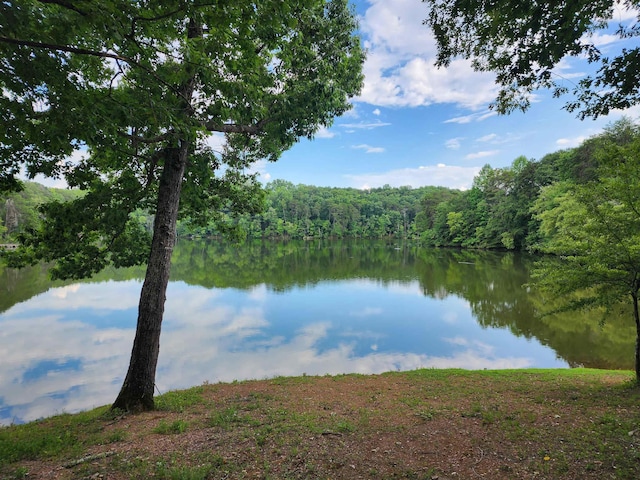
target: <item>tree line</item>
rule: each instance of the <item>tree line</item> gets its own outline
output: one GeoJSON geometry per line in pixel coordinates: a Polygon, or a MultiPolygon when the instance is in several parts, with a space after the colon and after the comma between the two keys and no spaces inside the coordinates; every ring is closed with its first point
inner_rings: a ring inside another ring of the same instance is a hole
{"type": "MultiPolygon", "coordinates": [[[[541,251],[551,239],[549,232],[541,230],[542,219],[552,214],[544,212],[553,208],[553,195],[562,195],[570,185],[579,185],[597,179],[598,160],[596,153],[600,147],[608,142],[628,141],[637,129],[632,121],[625,119],[615,124],[604,133],[584,141],[579,147],[556,151],[536,161],[520,155],[509,167],[497,168],[485,165],[474,179],[472,187],[465,191],[433,186],[415,188],[386,186],[367,190],[299,185],[283,180],[275,180],[265,186],[265,195],[261,213],[237,213],[224,209],[208,223],[198,225],[189,216],[178,221],[178,235],[207,237],[231,233],[242,239],[270,238],[279,239],[344,238],[381,238],[414,239],[426,246],[541,251]]],[[[0,237],[5,241],[16,240],[20,232],[38,227],[41,216],[37,205],[52,201],[67,201],[79,197],[79,191],[47,188],[32,182],[26,182],[24,191],[0,197],[0,237]]],[[[131,215],[148,230],[152,230],[153,216],[147,211],[138,209],[131,215]]]]}
{"type": "Polygon", "coordinates": [[[416,228],[416,217],[420,212],[422,198],[426,195],[449,191],[443,187],[423,187],[414,189],[410,187],[393,188],[388,186],[366,190],[298,185],[282,180],[276,180],[267,184],[263,210],[257,214],[223,215],[222,221],[195,228],[187,219],[179,223],[178,232],[183,235],[212,236],[231,231],[242,238],[282,238],[299,239],[322,238],[414,238],[420,235],[416,228]]]}
{"type": "Polygon", "coordinates": [[[549,153],[539,160],[517,157],[509,167],[495,168],[485,164],[468,190],[457,190],[444,187],[385,187],[366,190],[295,185],[282,179],[267,184],[263,210],[256,214],[222,214],[222,222],[195,227],[186,218],[179,223],[178,232],[183,235],[210,236],[232,231],[242,238],[406,238],[417,240],[424,246],[543,251],[551,240],[548,229],[541,224],[546,211],[553,208],[553,196],[563,194],[570,185],[582,185],[599,180],[600,152],[606,144],[625,142],[637,137],[637,126],[630,119],[622,119],[604,132],[585,141],[578,147],[549,153]]]}

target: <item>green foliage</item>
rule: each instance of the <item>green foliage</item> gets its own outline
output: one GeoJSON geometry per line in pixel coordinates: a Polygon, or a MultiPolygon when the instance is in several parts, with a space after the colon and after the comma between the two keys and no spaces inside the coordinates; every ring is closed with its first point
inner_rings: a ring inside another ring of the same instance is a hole
{"type": "Polygon", "coordinates": [[[231,428],[233,424],[241,423],[245,422],[245,418],[239,414],[238,408],[233,407],[229,407],[221,410],[216,410],[212,415],[209,421],[209,425],[213,427],[218,427],[226,430],[231,428]]]}
{"type": "Polygon", "coordinates": [[[473,186],[469,191],[451,193],[443,197],[439,192],[426,192],[423,200],[424,210],[419,218],[427,229],[421,232],[421,238],[427,245],[481,248],[498,248],[512,250],[523,250],[531,247],[537,234],[537,226],[530,212],[531,206],[537,197],[541,187],[552,180],[540,170],[551,162],[536,162],[523,157],[516,158],[511,167],[495,169],[488,165],[484,166],[474,180],[473,186]],[[424,222],[422,218],[429,218],[429,222],[424,222]]]}
{"type": "MultiPolygon", "coordinates": [[[[562,269],[553,268],[557,273],[545,283],[554,284],[560,295],[582,289],[590,289],[588,295],[575,301],[582,305],[592,302],[612,307],[621,297],[638,291],[637,279],[640,274],[640,133],[638,127],[623,122],[616,124],[599,138],[600,144],[596,152],[599,162],[598,179],[583,184],[559,183],[546,188],[534,207],[544,236],[543,250],[561,256],[563,260],[562,269]],[[625,129],[632,129],[631,137],[626,143],[616,142],[615,135],[625,129]],[[557,282],[559,274],[564,282],[557,282]]],[[[539,277],[553,273],[546,269],[539,277]]]]}
{"type": "MultiPolygon", "coordinates": [[[[578,148],[550,153],[537,162],[522,156],[515,159],[510,167],[502,168],[483,167],[470,190],[462,191],[441,187],[401,188],[378,188],[365,191],[347,188],[333,188],[297,185],[279,179],[268,184],[264,192],[256,186],[239,186],[240,178],[228,181],[206,176],[206,168],[193,167],[200,184],[217,185],[213,190],[219,192],[210,197],[207,189],[199,189],[187,182],[182,190],[186,199],[185,217],[178,225],[178,234],[197,236],[225,235],[234,239],[271,238],[304,239],[317,238],[417,238],[425,245],[518,250],[540,250],[549,233],[540,229],[541,217],[532,214],[533,204],[537,202],[542,188],[555,184],[585,183],[597,178],[597,137],[586,141],[578,148]],[[211,202],[216,205],[213,211],[208,211],[211,202]],[[225,202],[235,198],[233,205],[225,202]]],[[[133,232],[150,231],[154,221],[151,214],[139,208],[130,213],[129,224],[133,232]]],[[[133,263],[135,252],[124,249],[120,264],[133,263]]],[[[76,234],[85,237],[89,223],[85,222],[76,234]]],[[[100,255],[91,258],[99,266],[109,261],[100,261],[100,255]]],[[[139,250],[139,258],[144,258],[145,250],[139,250]]],[[[77,258],[83,258],[79,250],[77,258]]]]}
{"type": "Polygon", "coordinates": [[[48,261],[57,261],[50,271],[53,278],[86,278],[102,270],[105,266],[126,267],[142,263],[148,258],[150,235],[123,207],[123,203],[140,201],[136,194],[129,198],[118,197],[109,186],[103,188],[91,190],[85,195],[73,201],[63,203],[54,201],[40,206],[38,210],[45,220],[35,234],[28,232],[19,236],[21,247],[16,253],[9,255],[9,266],[18,266],[28,264],[35,264],[41,260],[48,261]]]}
{"type": "Polygon", "coordinates": [[[31,179],[38,174],[63,179],[86,193],[72,203],[53,202],[41,207],[42,225],[21,235],[19,251],[9,257],[11,265],[22,266],[44,260],[57,262],[50,272],[59,279],[88,277],[108,266],[127,267],[147,262],[148,266],[139,306],[138,329],[129,372],[113,406],[127,410],[152,409],[160,330],[177,220],[181,214],[203,224],[200,212],[217,217],[258,210],[262,201],[256,176],[244,172],[261,158],[273,161],[302,137],[309,138],[351,107],[349,99],[361,92],[364,55],[357,35],[356,15],[345,0],[260,1],[244,0],[220,4],[196,1],[136,2],[113,0],[105,2],[45,2],[26,0],[17,7],[13,2],[0,4],[0,24],[7,27],[0,36],[0,118],[4,127],[0,132],[0,188],[14,188],[15,175],[24,169],[31,179]],[[153,236],[149,235],[134,213],[138,209],[154,212],[153,236]],[[214,152],[206,143],[213,132],[226,135],[223,152],[214,152]],[[73,152],[86,152],[76,163],[69,159],[73,152]]]}
{"type": "MultiPolygon", "coordinates": [[[[615,184],[625,177],[631,183],[636,177],[630,162],[624,159],[636,155],[631,144],[640,138],[639,127],[629,120],[625,119],[611,127],[602,135],[590,138],[577,148],[550,153],[537,162],[521,156],[515,159],[510,167],[496,169],[486,164],[475,178],[472,188],[463,192],[449,190],[445,193],[431,190],[425,191],[422,201],[422,210],[416,214],[416,231],[425,245],[435,246],[540,251],[551,252],[549,242],[556,242],[554,253],[560,253],[559,242],[575,241],[558,234],[571,230],[582,236],[583,242],[590,243],[592,231],[581,228],[584,220],[579,212],[584,208],[585,198],[578,198],[576,191],[591,193],[599,190],[606,199],[606,191],[615,189],[627,192],[626,202],[636,193],[635,185],[624,186],[615,184]]],[[[620,231],[618,207],[614,207],[612,202],[601,202],[599,215],[606,219],[612,229],[620,231]]],[[[591,203],[597,204],[599,200],[593,196],[591,203]]],[[[628,241],[634,242],[634,236],[631,232],[628,241]]]]}
{"type": "MultiPolygon", "coordinates": [[[[429,10],[425,23],[434,31],[438,47],[437,65],[446,67],[457,57],[470,59],[475,70],[494,72],[500,89],[495,106],[500,113],[507,113],[515,109],[526,110],[530,104],[531,93],[539,88],[552,89],[556,97],[569,92],[564,78],[554,76],[553,69],[568,56],[583,56],[600,67],[593,75],[587,75],[573,87],[574,98],[565,105],[569,111],[578,110],[580,118],[606,115],[612,109],[625,109],[640,102],[640,93],[637,80],[640,48],[635,45],[631,48],[623,48],[607,57],[595,44],[595,34],[617,20],[618,8],[638,9],[639,4],[637,0],[617,4],[614,0],[579,0],[568,2],[550,2],[499,0],[484,2],[452,0],[426,0],[429,10]]],[[[613,35],[623,40],[637,37],[640,33],[639,22],[635,19],[625,24],[620,22],[613,35]]]]}
{"type": "Polygon", "coordinates": [[[562,309],[575,309],[587,307],[603,307],[610,311],[619,306],[621,301],[630,300],[637,332],[636,371],[640,381],[640,316],[638,310],[638,297],[640,290],[640,128],[625,119],[615,124],[594,140],[594,154],[598,160],[597,179],[580,184],[560,183],[547,188],[535,206],[544,237],[543,250],[560,256],[562,262],[541,262],[534,276],[535,282],[565,300],[562,309]]]}
{"type": "MultiPolygon", "coordinates": [[[[563,298],[553,299],[534,288],[522,288],[530,282],[530,271],[536,258],[520,252],[495,252],[477,249],[431,249],[412,244],[399,244],[394,240],[378,240],[248,241],[240,246],[217,240],[181,240],[175,250],[172,263],[172,280],[208,288],[227,288],[249,290],[261,285],[272,291],[280,292],[324,282],[364,278],[383,284],[393,284],[417,281],[423,295],[438,299],[454,296],[465,300],[481,327],[507,329],[517,336],[536,340],[551,348],[571,366],[586,366],[594,368],[632,369],[635,328],[629,321],[631,311],[627,305],[608,312],[603,309],[581,312],[565,312],[538,318],[538,313],[548,309],[559,309],[563,298]],[[601,325],[604,315],[608,321],[601,325]]],[[[20,270],[0,269],[0,312],[63,283],[47,280],[46,269],[36,266],[20,270]]],[[[157,398],[156,408],[161,411],[181,413],[196,405],[210,405],[202,395],[203,387],[199,386],[189,390],[165,393],[157,398]]],[[[92,278],[91,282],[120,281],[143,278],[145,269],[139,268],[107,270],[92,278]]],[[[301,377],[295,382],[310,381],[310,377],[301,377]]],[[[294,380],[279,378],[278,383],[286,383],[294,380]]]]}
{"type": "MultiPolygon", "coordinates": [[[[264,212],[257,214],[244,213],[234,217],[222,210],[221,214],[226,220],[226,225],[237,230],[242,238],[291,238],[295,239],[326,238],[372,238],[393,237],[406,238],[418,235],[417,216],[421,209],[421,203],[428,194],[440,195],[444,192],[456,192],[442,187],[425,187],[414,189],[408,187],[361,190],[350,188],[335,188],[298,185],[280,180],[267,184],[264,212]]],[[[182,235],[210,236],[226,232],[220,228],[221,222],[208,224],[198,227],[188,221],[178,225],[178,232],[182,235]]]]}
{"type": "Polygon", "coordinates": [[[30,230],[39,228],[41,224],[41,217],[39,213],[39,207],[49,202],[58,202],[65,203],[79,198],[84,194],[77,190],[68,190],[49,188],[34,182],[24,182],[22,190],[18,192],[10,193],[0,194],[0,243],[5,242],[10,242],[16,240],[19,234],[30,230]],[[16,214],[17,224],[10,229],[6,228],[6,222],[8,210],[10,203],[16,214]]]}
{"type": "MultiPolygon", "coordinates": [[[[59,261],[51,273],[60,278],[77,278],[93,274],[108,265],[133,266],[148,259],[149,237],[141,227],[136,210],[155,212],[163,172],[171,171],[177,158],[185,165],[179,214],[195,225],[215,224],[217,229],[235,231],[234,215],[261,210],[264,198],[255,176],[244,172],[258,159],[275,160],[301,137],[312,137],[316,131],[350,108],[349,98],[361,91],[363,54],[356,32],[356,19],[346,0],[242,1],[223,6],[191,1],[168,1],[159,5],[116,0],[99,3],[40,2],[27,0],[18,9],[9,4],[0,5],[0,23],[7,26],[0,37],[1,122],[7,127],[0,132],[0,186],[12,189],[14,176],[23,168],[31,178],[38,174],[62,178],[87,193],[69,205],[59,202],[29,210],[41,218],[22,231],[23,252],[13,257],[14,264],[29,264],[41,259],[59,261]],[[214,152],[206,143],[211,132],[227,136],[223,152],[214,152]],[[73,163],[67,158],[73,151],[83,151],[81,159],[73,163]]],[[[180,184],[169,190],[180,194],[180,184]]]]}

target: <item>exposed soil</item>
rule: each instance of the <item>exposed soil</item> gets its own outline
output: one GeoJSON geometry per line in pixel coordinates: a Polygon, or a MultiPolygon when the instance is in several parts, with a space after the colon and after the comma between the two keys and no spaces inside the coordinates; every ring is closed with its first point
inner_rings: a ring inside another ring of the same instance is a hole
{"type": "Polygon", "coordinates": [[[87,447],[81,457],[20,462],[6,471],[11,479],[20,472],[28,478],[87,479],[168,478],[254,479],[372,479],[579,479],[640,478],[640,393],[629,385],[629,373],[619,373],[551,376],[547,373],[450,372],[446,375],[426,372],[369,376],[307,377],[200,386],[187,397],[200,399],[197,403],[176,395],[158,403],[168,410],[100,419],[102,435],[111,442],[87,447]]]}

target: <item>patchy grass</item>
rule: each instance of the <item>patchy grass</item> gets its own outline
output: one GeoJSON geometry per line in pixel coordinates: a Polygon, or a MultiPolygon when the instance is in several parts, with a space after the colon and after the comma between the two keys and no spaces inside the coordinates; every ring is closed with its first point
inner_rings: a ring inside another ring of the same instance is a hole
{"type": "Polygon", "coordinates": [[[188,425],[187,421],[181,420],[176,420],[170,423],[166,422],[164,419],[151,431],[154,433],[166,435],[169,434],[180,434],[186,432],[188,425]]]}
{"type": "Polygon", "coordinates": [[[186,390],[178,391],[170,391],[155,398],[155,401],[157,410],[181,413],[182,412],[189,408],[203,403],[203,394],[205,390],[205,386],[198,386],[186,390]]]}
{"type": "Polygon", "coordinates": [[[0,478],[78,478],[245,479],[249,478],[416,479],[488,478],[497,479],[640,479],[640,393],[629,372],[578,370],[523,370],[501,371],[426,370],[375,375],[309,376],[202,386],[183,391],[168,392],[157,399],[158,410],[133,416],[110,412],[106,407],[75,415],[63,415],[27,424],[0,428],[0,478]]]}

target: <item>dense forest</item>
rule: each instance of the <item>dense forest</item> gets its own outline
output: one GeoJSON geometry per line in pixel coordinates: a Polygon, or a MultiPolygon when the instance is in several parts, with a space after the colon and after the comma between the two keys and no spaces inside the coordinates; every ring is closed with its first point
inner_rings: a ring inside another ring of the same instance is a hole
{"type": "MultiPolygon", "coordinates": [[[[196,227],[187,219],[180,220],[177,232],[183,236],[212,236],[231,231],[241,238],[282,238],[299,239],[322,238],[411,238],[427,246],[522,250],[538,251],[553,233],[541,231],[541,217],[556,206],[554,199],[564,195],[572,186],[597,179],[598,153],[605,144],[630,142],[638,135],[638,126],[626,118],[611,126],[603,133],[587,140],[576,148],[557,151],[537,160],[518,156],[508,168],[493,168],[486,164],[475,178],[471,188],[464,191],[438,187],[385,187],[367,190],[296,185],[280,179],[267,184],[263,211],[259,214],[243,214],[232,216],[223,212],[216,223],[196,227]]],[[[4,242],[15,239],[20,231],[36,226],[39,218],[36,206],[45,201],[71,199],[77,192],[46,188],[34,183],[26,183],[23,191],[0,199],[0,237],[4,242]]],[[[139,211],[135,214],[149,229],[153,220],[144,212],[139,211]]]]}
{"type": "MultiPolygon", "coordinates": [[[[334,188],[297,185],[281,180],[276,180],[266,185],[266,200],[263,212],[256,215],[243,214],[233,218],[227,218],[226,226],[234,227],[242,237],[253,238],[291,238],[295,239],[324,238],[354,238],[413,237],[419,234],[415,229],[416,216],[420,213],[422,199],[428,195],[446,195],[449,190],[442,187],[425,187],[413,189],[409,187],[392,188],[387,186],[378,189],[362,190],[351,188],[334,188]]],[[[188,234],[204,236],[219,233],[214,225],[198,228],[192,228],[187,220],[179,223],[178,232],[183,235],[188,234]]]]}
{"type": "MultiPolygon", "coordinates": [[[[475,178],[471,188],[464,191],[440,187],[396,188],[387,187],[365,190],[294,185],[280,180],[268,184],[265,210],[260,215],[242,215],[229,221],[246,238],[373,238],[390,237],[414,239],[427,246],[540,251],[554,234],[541,226],[543,217],[557,207],[557,201],[573,187],[598,179],[599,156],[608,144],[628,144],[638,138],[638,126],[626,118],[607,128],[604,132],[583,142],[579,147],[556,151],[536,160],[520,156],[507,168],[493,168],[486,164],[475,178]]],[[[197,229],[190,228],[188,222],[181,222],[180,234],[209,235],[219,233],[214,226],[197,229]]]]}

